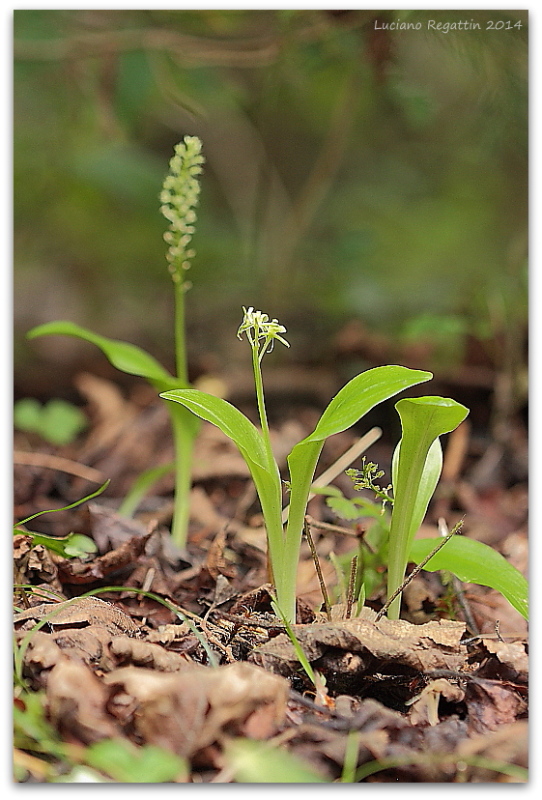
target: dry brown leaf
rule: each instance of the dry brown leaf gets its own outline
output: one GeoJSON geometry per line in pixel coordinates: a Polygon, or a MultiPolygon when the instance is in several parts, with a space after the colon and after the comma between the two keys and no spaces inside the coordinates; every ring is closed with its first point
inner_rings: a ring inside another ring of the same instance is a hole
{"type": "Polygon", "coordinates": [[[168,651],[159,644],[133,639],[127,636],[117,636],[112,638],[110,646],[111,652],[122,665],[131,663],[138,666],[145,666],[163,672],[175,672],[185,668],[193,663],[186,655],[168,651]]]}
{"type": "Polygon", "coordinates": [[[109,692],[103,684],[86,665],[76,660],[72,660],[62,656],[51,670],[47,682],[47,704],[49,717],[52,723],[68,741],[81,741],[86,744],[119,735],[119,730],[106,709],[109,692]]]}
{"type": "Polygon", "coordinates": [[[121,633],[137,633],[139,629],[129,616],[116,606],[95,597],[83,597],[59,603],[44,603],[13,616],[15,625],[27,629],[31,627],[46,616],[52,614],[48,624],[54,631],[60,628],[81,627],[92,625],[99,625],[106,628],[113,635],[121,633]]]}
{"type": "MultiPolygon", "coordinates": [[[[460,642],[465,626],[463,622],[435,621],[415,626],[403,620],[394,621],[384,618],[375,623],[375,613],[365,607],[362,617],[341,622],[293,626],[293,630],[308,660],[327,676],[337,673],[337,658],[350,672],[354,678],[372,671],[385,672],[387,668],[400,666],[422,671],[441,669],[458,669],[465,663],[466,649],[460,642]],[[326,670],[326,658],[330,668],[326,670]]],[[[287,676],[297,670],[299,664],[294,647],[286,634],[282,634],[255,650],[251,655],[250,659],[270,670],[287,676]]]]}
{"type": "Polygon", "coordinates": [[[71,585],[91,583],[129,565],[134,565],[138,558],[144,553],[146,544],[152,533],[148,533],[144,536],[133,537],[115,549],[94,558],[90,561],[86,560],[84,562],[77,558],[73,559],[64,559],[58,562],[58,567],[63,582],[71,585]]]}
{"type": "MultiPolygon", "coordinates": [[[[105,683],[123,695],[132,697],[137,711],[132,721],[138,733],[146,742],[167,748],[183,756],[191,755],[218,740],[226,726],[231,733],[231,725],[240,730],[253,713],[265,706],[272,706],[265,723],[265,731],[278,726],[284,718],[289,687],[287,682],[256,667],[245,663],[235,663],[214,669],[193,665],[176,674],[165,674],[138,667],[119,668],[103,678],[105,683]]],[[[258,724],[264,725],[262,716],[258,724]]]]}
{"type": "Polygon", "coordinates": [[[503,642],[496,640],[484,639],[484,645],[487,650],[495,655],[500,662],[514,672],[516,680],[527,682],[529,669],[529,658],[525,648],[525,644],[518,642],[503,642]]]}
{"type": "MultiPolygon", "coordinates": [[[[459,759],[475,756],[483,758],[496,763],[513,764],[526,768],[528,767],[529,742],[529,727],[527,721],[519,721],[501,726],[495,731],[471,737],[460,742],[457,751],[459,759]]],[[[470,766],[466,763],[463,778],[471,782],[487,782],[495,780],[495,772],[481,766],[470,766]]],[[[501,780],[511,781],[502,776],[501,780]]]]}
{"type": "Polygon", "coordinates": [[[430,682],[420,694],[409,703],[412,707],[409,715],[412,725],[427,724],[434,726],[439,723],[439,703],[441,696],[450,702],[458,703],[464,699],[465,693],[459,686],[451,684],[446,678],[440,678],[430,682]]]}
{"type": "Polygon", "coordinates": [[[485,733],[496,729],[500,726],[514,722],[526,711],[526,702],[514,689],[496,681],[483,680],[470,680],[467,685],[466,700],[468,711],[468,721],[471,732],[476,733],[485,733]]]}

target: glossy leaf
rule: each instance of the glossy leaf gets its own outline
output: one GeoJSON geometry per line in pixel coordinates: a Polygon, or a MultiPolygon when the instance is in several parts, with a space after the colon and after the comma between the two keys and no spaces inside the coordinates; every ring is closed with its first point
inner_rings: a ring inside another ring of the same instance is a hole
{"type": "Polygon", "coordinates": [[[247,462],[255,463],[265,470],[269,467],[262,438],[255,426],[248,420],[246,416],[226,400],[206,393],[196,389],[176,389],[161,393],[161,398],[179,403],[201,418],[215,425],[234,441],[247,462]]]}
{"type": "Polygon", "coordinates": [[[290,583],[295,580],[295,571],[298,559],[302,527],[311,485],[316,467],[325,439],[332,435],[343,431],[355,424],[367,413],[378,404],[415,385],[431,379],[432,373],[394,365],[389,365],[367,370],[349,381],[329,403],[313,432],[293,448],[287,460],[290,472],[291,490],[289,516],[285,543],[284,568],[291,571],[289,579],[290,583]]]}
{"type": "MultiPolygon", "coordinates": [[[[422,569],[430,571],[445,570],[452,572],[462,581],[479,584],[493,588],[503,594],[511,604],[524,618],[528,619],[528,600],[529,594],[528,583],[524,576],[496,550],[483,543],[463,536],[458,535],[451,538],[444,546],[422,569]]],[[[409,555],[411,562],[420,563],[439,542],[438,538],[417,539],[411,545],[409,555]]]]}
{"type": "MultiPolygon", "coordinates": [[[[180,404],[197,416],[215,425],[236,444],[249,469],[259,496],[265,521],[270,551],[270,558],[275,574],[283,548],[283,532],[281,519],[282,499],[280,476],[275,461],[270,464],[262,437],[256,428],[240,411],[227,401],[195,389],[179,389],[162,393],[160,397],[180,404]]],[[[280,578],[277,574],[277,592],[279,592],[280,578]]]]}
{"type": "MultiPolygon", "coordinates": [[[[424,480],[424,470],[430,448],[438,437],[455,429],[465,418],[469,412],[466,407],[449,398],[430,396],[400,400],[395,405],[401,419],[402,437],[394,475],[394,503],[390,527],[388,575],[388,597],[401,585],[405,572],[410,544],[421,521],[420,514],[430,499],[426,493],[434,477],[424,480]]],[[[391,619],[398,619],[401,599],[400,594],[391,605],[388,613],[391,619]]]]}
{"type": "MultiPolygon", "coordinates": [[[[441,475],[443,460],[442,445],[437,437],[429,449],[419,482],[412,513],[409,532],[409,541],[413,540],[425,517],[426,512],[441,475]]],[[[401,443],[399,442],[394,452],[392,460],[392,485],[397,485],[397,472],[401,443]]]]}
{"type": "Polygon", "coordinates": [[[35,327],[28,332],[27,337],[31,339],[46,335],[67,335],[87,341],[99,347],[113,366],[123,372],[147,379],[160,390],[173,387],[179,385],[177,379],[173,378],[158,361],[143,350],[135,345],[101,336],[90,331],[69,321],[56,321],[35,327]]]}

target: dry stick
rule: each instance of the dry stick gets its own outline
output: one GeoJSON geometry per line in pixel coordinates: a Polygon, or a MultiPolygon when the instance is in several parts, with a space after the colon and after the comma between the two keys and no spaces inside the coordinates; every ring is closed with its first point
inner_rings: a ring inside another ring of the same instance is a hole
{"type": "MultiPolygon", "coordinates": [[[[477,634],[480,632],[465,594],[462,582],[454,575],[452,575],[452,584],[458,601],[464,616],[464,618],[468,628],[472,634],[477,634]]],[[[445,519],[441,517],[438,521],[438,525],[440,533],[445,538],[448,534],[448,530],[445,519]]]]}
{"type": "MultiPolygon", "coordinates": [[[[326,486],[340,474],[347,469],[356,458],[379,439],[382,434],[382,430],[377,427],[373,427],[369,432],[355,442],[339,459],[317,478],[313,481],[312,486],[321,488],[326,486]]],[[[289,505],[283,509],[282,516],[283,523],[287,521],[288,517],[289,505]]],[[[315,492],[311,492],[308,498],[308,502],[315,496],[315,492]]]]}
{"type": "Polygon", "coordinates": [[[350,619],[354,600],[354,594],[357,575],[358,558],[357,555],[353,557],[351,564],[351,569],[347,593],[346,611],[345,615],[346,619],[350,619]]]}
{"type": "Polygon", "coordinates": [[[307,520],[312,527],[325,531],[341,534],[356,538],[360,538],[360,533],[353,529],[340,526],[314,519],[311,515],[306,515],[305,519],[307,520]]]}
{"type": "Polygon", "coordinates": [[[315,566],[324,602],[325,612],[329,622],[331,620],[331,608],[327,591],[317,552],[312,537],[309,524],[305,518],[304,523],[304,533],[307,539],[315,566]]]}
{"type": "Polygon", "coordinates": [[[410,583],[419,573],[434,555],[460,530],[463,525],[463,520],[460,520],[427,556],[416,566],[412,572],[402,583],[388,599],[381,610],[376,614],[375,622],[378,622],[388,609],[391,604],[395,599],[410,583]]]}
{"type": "Polygon", "coordinates": [[[14,463],[19,465],[32,466],[61,471],[97,483],[103,483],[104,479],[103,473],[93,468],[85,466],[66,458],[44,453],[34,453],[22,451],[15,451],[14,456],[14,463]]]}

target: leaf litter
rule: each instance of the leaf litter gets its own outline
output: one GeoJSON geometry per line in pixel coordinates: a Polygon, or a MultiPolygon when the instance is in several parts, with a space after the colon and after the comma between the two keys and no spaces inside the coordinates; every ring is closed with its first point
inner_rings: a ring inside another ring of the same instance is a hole
{"type": "MultiPolygon", "coordinates": [[[[122,758],[150,764],[160,751],[173,757],[171,770],[154,779],[169,782],[259,782],[283,782],[282,769],[292,782],[341,781],[349,758],[355,779],[367,782],[525,782],[528,756],[527,699],[529,669],[524,622],[515,612],[491,616],[499,602],[494,593],[479,587],[465,587],[478,628],[474,632],[460,610],[454,618],[448,612],[447,589],[434,574],[421,574],[405,594],[405,620],[375,619],[383,598],[374,596],[358,616],[346,619],[338,601],[329,622],[321,611],[308,550],[302,549],[295,635],[319,682],[312,685],[281,622],[272,611],[265,554],[265,534],[245,469],[228,441],[203,425],[199,468],[192,495],[192,528],[189,544],[183,552],[172,546],[167,531],[171,485],[165,475],[130,520],[116,512],[115,498],[125,492],[141,454],[132,456],[152,421],[144,455],[147,467],[170,459],[162,409],[125,400],[113,392],[113,413],[108,420],[108,386],[83,375],[78,383],[93,405],[97,425],[88,431],[78,454],[65,447],[61,454],[113,478],[108,494],[82,508],[36,520],[36,529],[58,537],[75,530],[93,538],[99,552],[82,558],[62,558],[18,534],[14,539],[16,653],[20,654],[22,685],[16,688],[16,709],[29,708],[28,694],[42,698],[42,712],[64,757],[50,753],[44,767],[41,742],[15,736],[19,781],[69,780],[74,763],[96,770],[97,779],[129,781],[122,767],[107,769],[107,747],[122,747],[122,758]],[[130,426],[121,424],[129,401],[130,426]],[[262,764],[273,765],[273,778],[262,764]]],[[[71,501],[91,485],[79,477],[32,465],[32,482],[20,464],[16,469],[17,518],[23,518],[59,498],[71,501]]],[[[506,541],[526,564],[524,532],[516,505],[500,521],[506,541]]],[[[326,581],[335,578],[326,555],[351,550],[356,540],[322,532],[318,544],[326,581]]],[[[309,507],[312,517],[326,516],[322,498],[317,496],[309,507]]],[[[475,525],[489,526],[483,501],[477,502],[475,525]]],[[[340,444],[344,451],[351,442],[342,433],[340,444]]],[[[499,504],[508,502],[502,489],[499,504]]]]}

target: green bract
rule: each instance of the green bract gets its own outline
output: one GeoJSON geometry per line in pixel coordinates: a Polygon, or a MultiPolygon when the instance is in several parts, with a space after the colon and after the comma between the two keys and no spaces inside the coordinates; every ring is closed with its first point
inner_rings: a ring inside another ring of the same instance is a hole
{"type": "Polygon", "coordinates": [[[352,426],[377,404],[412,386],[431,379],[432,373],[396,366],[382,366],[367,371],[356,377],[343,387],[326,408],[313,432],[293,448],[288,457],[291,490],[288,520],[284,531],[282,521],[282,488],[279,470],[271,450],[261,374],[261,359],[275,337],[284,343],[280,334],[287,332],[275,319],[269,324],[267,316],[250,308],[244,311],[244,319],[238,332],[246,332],[251,348],[256,391],[261,424],[261,432],[237,409],[227,401],[194,389],[179,389],[163,392],[160,397],[179,403],[201,418],[214,424],[234,441],[246,462],[252,476],[260,501],[267,531],[270,564],[277,593],[278,604],[288,621],[295,622],[295,597],[296,575],[304,516],[317,462],[326,438],[352,426]]]}

